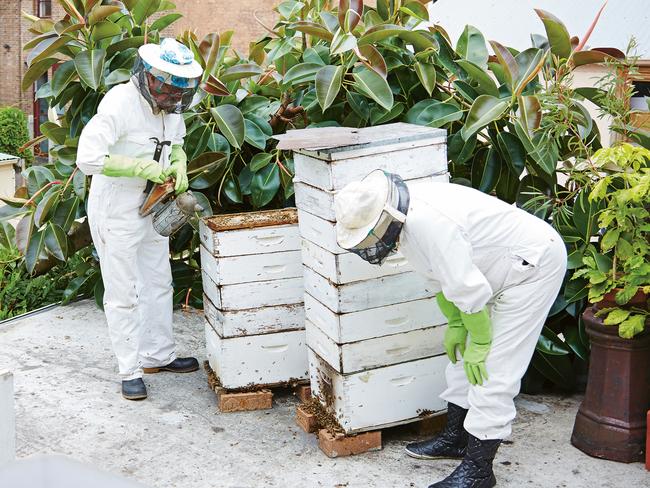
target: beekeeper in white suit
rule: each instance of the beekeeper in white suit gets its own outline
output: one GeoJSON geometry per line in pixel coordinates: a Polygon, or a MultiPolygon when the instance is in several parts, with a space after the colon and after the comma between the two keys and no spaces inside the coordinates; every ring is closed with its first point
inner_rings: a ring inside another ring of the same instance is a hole
{"type": "Polygon", "coordinates": [[[519,393],[521,379],[529,364],[544,322],[561,286],[566,269],[566,251],[561,237],[545,222],[524,211],[474,189],[449,183],[433,182],[416,186],[408,186],[396,175],[377,170],[361,181],[349,184],[335,196],[337,240],[340,246],[375,264],[381,264],[388,255],[398,250],[416,270],[439,284],[438,304],[449,320],[443,344],[451,361],[446,370],[447,389],[440,396],[448,402],[448,418],[446,428],[436,438],[407,445],[407,455],[421,459],[462,458],[461,464],[446,478],[429,488],[486,488],[496,485],[492,462],[501,441],[511,434],[511,423],[516,414],[513,398],[519,393]]]}
{"type": "Polygon", "coordinates": [[[203,72],[189,49],[173,39],[165,39],[159,44],[147,44],[139,48],[138,57],[130,81],[110,89],[102,100],[95,115],[83,129],[78,146],[77,165],[84,174],[93,175],[87,208],[92,237],[99,257],[105,291],[104,305],[110,336],[122,379],[122,395],[129,400],[142,400],[148,395],[141,375],[164,370],[181,373],[198,370],[196,358],[177,358],[172,330],[172,279],[169,258],[168,238],[159,235],[153,230],[151,216],[140,217],[139,208],[144,200],[147,181],[162,183],[167,177],[174,177],[176,193],[187,191],[186,156],[182,149],[185,127],[181,113],[189,106],[203,72]],[[163,148],[159,162],[152,159],[158,143],[163,148]]]}

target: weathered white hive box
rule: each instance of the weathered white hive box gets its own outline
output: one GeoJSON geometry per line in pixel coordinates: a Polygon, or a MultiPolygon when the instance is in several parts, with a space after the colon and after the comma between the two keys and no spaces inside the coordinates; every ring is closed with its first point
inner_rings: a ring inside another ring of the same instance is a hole
{"type": "Polygon", "coordinates": [[[200,221],[202,274],[204,291],[205,330],[208,361],[224,388],[233,389],[255,385],[272,385],[308,378],[305,336],[304,291],[297,213],[295,209],[278,210],[214,216],[200,221]]]}
{"type": "Polygon", "coordinates": [[[368,263],[336,245],[334,194],[350,182],[359,180],[373,170],[380,169],[399,174],[410,186],[425,184],[431,181],[448,182],[445,130],[398,123],[364,129],[340,129],[309,142],[309,132],[298,131],[296,140],[306,141],[305,149],[295,149],[295,184],[304,271],[306,330],[312,390],[337,418],[348,434],[417,420],[422,412],[437,412],[445,407],[437,397],[444,387],[444,368],[447,363],[442,344],[446,320],[437,307],[435,296],[439,289],[437,285],[418,274],[400,254],[393,255],[380,267],[368,263]]]}

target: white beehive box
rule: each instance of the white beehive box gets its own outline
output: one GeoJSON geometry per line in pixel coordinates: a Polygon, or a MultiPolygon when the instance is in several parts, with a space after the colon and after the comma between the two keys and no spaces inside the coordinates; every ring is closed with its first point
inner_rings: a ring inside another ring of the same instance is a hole
{"type": "Polygon", "coordinates": [[[307,344],[315,352],[339,373],[349,374],[381,367],[439,355],[444,352],[443,342],[445,327],[439,325],[381,337],[377,337],[356,342],[342,344],[338,344],[317,327],[307,323],[306,328],[307,344]]]}
{"type": "Polygon", "coordinates": [[[429,298],[400,303],[343,314],[335,313],[306,292],[304,305],[306,319],[310,325],[318,328],[337,344],[356,342],[383,336],[404,333],[434,325],[442,325],[446,323],[446,319],[437,305],[435,298],[429,298]]]}
{"type": "Polygon", "coordinates": [[[16,172],[17,168],[20,168],[20,158],[4,153],[0,153],[0,196],[5,197],[13,197],[16,190],[16,172]]]}
{"type": "MultiPolygon", "coordinates": [[[[341,136],[334,136],[330,138],[320,137],[295,151],[294,157],[296,181],[325,191],[339,190],[352,181],[359,180],[373,170],[380,168],[390,172],[399,174],[404,180],[410,180],[446,174],[447,170],[446,139],[446,131],[404,123],[397,123],[361,129],[340,128],[341,136]],[[345,131],[348,137],[344,136],[345,131]]],[[[286,137],[295,137],[291,130],[286,137]]],[[[297,200],[299,208],[301,203],[297,200]]]]}
{"type": "Polygon", "coordinates": [[[305,330],[299,330],[252,336],[246,336],[230,338],[221,338],[207,322],[205,328],[207,356],[210,366],[220,380],[221,386],[227,389],[233,389],[256,385],[276,385],[308,378],[307,357],[307,350],[305,340],[305,330]]]}
{"type": "Polygon", "coordinates": [[[309,348],[309,368],[312,393],[321,399],[325,405],[336,417],[346,433],[354,433],[384,428],[417,420],[425,412],[436,412],[446,409],[446,403],[437,396],[445,387],[445,377],[444,370],[448,360],[445,355],[416,360],[345,375],[336,371],[309,348]]]}
{"type": "Polygon", "coordinates": [[[202,271],[204,294],[204,311],[206,319],[206,345],[209,362],[224,388],[233,389],[254,385],[272,385],[307,378],[307,357],[304,326],[304,312],[303,299],[304,291],[299,234],[296,209],[279,210],[215,216],[203,220],[200,227],[202,271]]]}
{"type": "Polygon", "coordinates": [[[348,313],[425,298],[435,297],[440,288],[433,282],[416,272],[409,272],[385,276],[379,278],[345,284],[339,284],[333,283],[309,268],[304,266],[304,281],[305,291],[336,313],[348,313]]]}

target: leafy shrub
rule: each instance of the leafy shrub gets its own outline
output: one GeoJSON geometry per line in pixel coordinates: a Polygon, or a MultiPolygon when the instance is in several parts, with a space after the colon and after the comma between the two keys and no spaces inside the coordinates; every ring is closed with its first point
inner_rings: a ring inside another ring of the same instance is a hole
{"type": "Polygon", "coordinates": [[[31,150],[20,151],[20,147],[29,141],[29,135],[27,125],[27,119],[24,113],[20,109],[12,107],[4,107],[0,109],[0,151],[12,155],[24,157],[26,161],[31,163],[34,159],[31,150]]]}

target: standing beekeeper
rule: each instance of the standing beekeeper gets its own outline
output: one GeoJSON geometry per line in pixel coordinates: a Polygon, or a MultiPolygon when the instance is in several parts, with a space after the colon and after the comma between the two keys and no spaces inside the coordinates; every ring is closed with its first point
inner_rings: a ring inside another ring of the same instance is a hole
{"type": "Polygon", "coordinates": [[[350,183],[335,196],[337,240],[340,246],[357,254],[370,263],[381,264],[388,255],[399,250],[415,269],[437,283],[442,291],[437,296],[437,301],[448,322],[443,345],[451,361],[446,370],[447,389],[440,396],[449,403],[446,429],[432,439],[407,445],[407,455],[421,459],[457,458],[463,461],[448,477],[429,488],[488,488],[496,484],[492,463],[501,441],[511,434],[511,423],[516,414],[513,398],[519,393],[521,379],[527,369],[544,322],[561,286],[566,268],[566,251],[561,237],[545,222],[524,211],[474,189],[449,183],[433,182],[416,186],[405,184],[399,176],[376,170],[359,182],[350,183]]]}
{"type": "Polygon", "coordinates": [[[173,291],[169,255],[168,238],[158,235],[152,227],[152,216],[140,217],[139,209],[144,200],[147,182],[161,183],[170,177],[175,178],[175,190],[177,194],[187,191],[186,156],[182,147],[185,129],[181,113],[189,107],[203,71],[189,49],[173,39],[164,39],[160,44],[146,44],[139,48],[137,60],[130,81],[110,89],[100,103],[96,114],[83,129],[78,146],[77,165],[84,174],[93,176],[88,201],[87,210],[92,237],[99,257],[105,291],[104,306],[109,332],[122,380],[122,395],[128,400],[140,400],[148,397],[142,374],[166,371],[184,373],[198,370],[198,361],[194,358],[177,358],[172,330],[172,309],[173,291]],[[152,159],[158,143],[163,147],[159,162],[152,159]]]}

